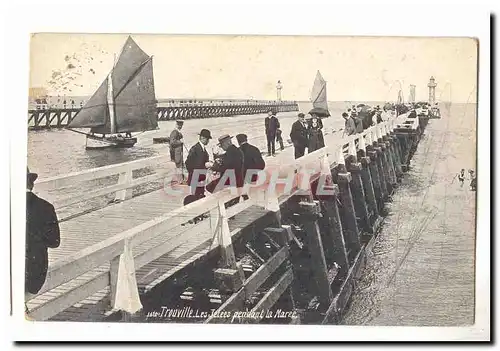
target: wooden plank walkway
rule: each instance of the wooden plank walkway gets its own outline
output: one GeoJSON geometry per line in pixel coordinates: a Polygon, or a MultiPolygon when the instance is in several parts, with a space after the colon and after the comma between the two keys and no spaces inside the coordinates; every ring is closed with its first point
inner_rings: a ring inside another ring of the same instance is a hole
{"type": "MultiPolygon", "coordinates": [[[[167,194],[161,189],[80,216],[65,222],[61,223],[61,244],[59,248],[49,251],[49,264],[122,232],[182,206],[182,197],[167,194]]],[[[149,290],[168,276],[181,269],[176,259],[189,253],[191,257],[184,262],[184,266],[205,254],[212,239],[208,220],[193,225],[179,226],[174,230],[154,238],[138,246],[133,249],[134,257],[189,231],[190,235],[188,240],[176,246],[173,250],[156,261],[145,266],[137,271],[137,279],[141,282],[140,289],[149,290]]],[[[30,310],[54,299],[64,299],[64,295],[75,288],[102,274],[106,274],[109,270],[109,264],[105,264],[85,274],[50,291],[44,293],[29,301],[27,305],[30,310]]],[[[94,306],[99,304],[108,305],[102,300],[108,297],[109,289],[105,289],[73,306],[69,314],[74,316],[85,313],[89,309],[89,305],[94,306]]],[[[288,163],[288,159],[293,159],[293,149],[289,147],[275,157],[266,158],[267,166],[276,166],[283,163],[288,163]]],[[[246,226],[266,213],[254,206],[246,210],[247,214],[237,216],[246,218],[246,226]]],[[[236,230],[245,224],[240,222],[230,222],[230,230],[236,230]]],[[[95,317],[94,311],[91,315],[95,317]]]]}

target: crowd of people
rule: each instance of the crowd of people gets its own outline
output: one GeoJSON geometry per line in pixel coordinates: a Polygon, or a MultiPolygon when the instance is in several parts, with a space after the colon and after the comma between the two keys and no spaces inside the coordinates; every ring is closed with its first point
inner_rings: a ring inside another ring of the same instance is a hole
{"type": "MultiPolygon", "coordinates": [[[[175,181],[186,182],[191,189],[190,194],[184,200],[184,206],[205,197],[205,192],[212,193],[225,186],[234,185],[241,188],[245,182],[255,182],[257,176],[254,172],[262,170],[266,167],[260,149],[248,142],[248,137],[245,133],[236,135],[237,146],[233,144],[233,137],[227,134],[220,136],[217,145],[223,152],[219,154],[215,152],[211,161],[207,147],[212,137],[211,132],[207,129],[202,129],[198,135],[198,142],[188,150],[184,145],[182,131],[184,121],[176,121],[176,128],[171,132],[169,140],[171,160],[175,163],[178,176],[175,181]],[[218,178],[210,179],[209,174],[219,174],[218,178]],[[228,174],[234,175],[235,184],[229,184],[233,180],[228,174]],[[185,149],[188,153],[185,162],[183,154],[185,149]],[[184,179],[184,166],[187,171],[187,179],[184,179]],[[252,170],[252,174],[247,178],[247,171],[252,170]]],[[[306,148],[310,153],[325,146],[322,129],[323,124],[320,118],[314,114],[310,115],[310,119],[306,120],[304,113],[298,113],[298,119],[291,128],[290,138],[295,148],[295,159],[304,156],[306,148]]],[[[264,130],[266,138],[268,157],[276,156],[276,143],[279,143],[279,149],[284,150],[283,138],[280,123],[274,112],[270,110],[264,121],[264,130]]],[[[234,202],[225,205],[231,206],[234,202]]]]}
{"type": "Polygon", "coordinates": [[[384,121],[391,117],[395,112],[394,110],[390,110],[384,106],[382,109],[379,105],[373,108],[368,107],[365,105],[357,107],[353,105],[352,108],[348,108],[347,111],[342,113],[345,123],[344,133],[347,135],[351,135],[361,133],[368,128],[384,121]]]}

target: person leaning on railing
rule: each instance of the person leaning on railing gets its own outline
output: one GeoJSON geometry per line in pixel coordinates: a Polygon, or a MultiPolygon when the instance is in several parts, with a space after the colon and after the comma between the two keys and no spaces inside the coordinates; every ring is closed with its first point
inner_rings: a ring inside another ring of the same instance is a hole
{"type": "Polygon", "coordinates": [[[344,131],[346,135],[351,135],[356,133],[356,128],[354,119],[345,112],[342,115],[345,121],[345,124],[344,131]]]}
{"type": "Polygon", "coordinates": [[[45,282],[48,268],[48,248],[57,248],[60,244],[60,232],[57,215],[53,206],[47,201],[40,198],[32,192],[34,183],[38,176],[36,173],[30,173],[28,168],[27,173],[26,206],[26,228],[25,289],[26,297],[33,295],[38,293],[45,282]]]}

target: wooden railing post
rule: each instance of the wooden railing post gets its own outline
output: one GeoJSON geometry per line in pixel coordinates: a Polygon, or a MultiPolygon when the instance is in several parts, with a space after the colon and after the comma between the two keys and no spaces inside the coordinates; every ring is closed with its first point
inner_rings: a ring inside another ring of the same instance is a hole
{"type": "Polygon", "coordinates": [[[392,193],[392,189],[390,179],[389,172],[386,155],[386,146],[382,136],[381,130],[381,126],[377,124],[376,129],[376,140],[375,145],[380,149],[377,150],[379,158],[377,158],[379,167],[380,174],[381,176],[382,186],[384,190],[385,196],[384,200],[392,193]]]}
{"type": "MultiPolygon", "coordinates": [[[[127,188],[129,189],[125,189],[117,191],[115,196],[115,200],[119,201],[123,201],[132,198],[132,188],[127,188]]],[[[119,174],[118,184],[127,184],[131,182],[133,178],[132,171],[131,169],[126,171],[119,174]]]]}
{"type": "Polygon", "coordinates": [[[134,264],[134,260],[132,250],[129,239],[125,239],[123,253],[119,256],[115,257],[110,263],[110,298],[111,306],[113,309],[122,311],[123,317],[124,319],[128,319],[134,314],[141,310],[142,306],[139,295],[134,264]]]}
{"type": "Polygon", "coordinates": [[[213,234],[214,240],[211,247],[219,246],[221,257],[220,268],[216,269],[214,273],[215,280],[217,281],[220,291],[224,293],[237,291],[243,285],[244,279],[244,273],[241,266],[237,265],[229,227],[228,219],[224,202],[219,200],[216,207],[210,211],[210,226],[213,234]]]}
{"type": "Polygon", "coordinates": [[[409,141],[408,132],[406,131],[396,131],[396,137],[398,138],[400,147],[401,155],[401,163],[403,172],[407,172],[408,171],[409,161],[409,141]]]}
{"type": "Polygon", "coordinates": [[[367,147],[369,157],[373,164],[371,169],[372,177],[375,179],[374,184],[375,188],[374,188],[378,201],[378,205],[379,213],[383,210],[385,199],[388,197],[388,193],[384,176],[382,160],[382,151],[377,142],[377,136],[375,130],[372,130],[373,134],[371,135],[372,145],[369,147],[367,147]]]}
{"type": "Polygon", "coordinates": [[[381,180],[377,163],[378,154],[376,150],[373,145],[372,130],[370,130],[366,136],[366,143],[367,141],[366,149],[366,153],[368,157],[370,162],[366,164],[368,164],[369,169],[372,179],[373,188],[377,204],[377,208],[379,215],[383,207],[383,201],[384,195],[382,187],[381,180]]]}
{"type": "Polygon", "coordinates": [[[398,148],[398,141],[396,137],[394,136],[392,132],[391,133],[389,137],[389,140],[391,144],[392,156],[394,166],[396,175],[396,180],[399,181],[403,174],[403,173],[400,160],[400,156],[398,148]]]}
{"type": "Polygon", "coordinates": [[[359,232],[350,186],[351,179],[351,174],[346,170],[344,158],[341,147],[339,152],[338,169],[339,170],[338,177],[338,182],[342,207],[342,211],[345,223],[346,223],[346,228],[344,228],[345,238],[349,248],[354,252],[358,252],[360,248],[359,232]]]}
{"type": "Polygon", "coordinates": [[[386,147],[386,155],[388,168],[389,172],[389,176],[391,187],[393,188],[397,186],[397,180],[395,166],[393,160],[393,156],[392,145],[391,145],[389,132],[387,127],[387,123],[382,126],[383,134],[383,142],[385,143],[386,147]]]}
{"type": "Polygon", "coordinates": [[[331,245],[330,250],[324,250],[332,252],[332,259],[340,266],[339,271],[342,274],[347,274],[349,267],[349,263],[341,220],[337,204],[339,193],[339,189],[338,185],[333,185],[328,188],[336,194],[327,200],[320,201],[321,208],[323,209],[323,214],[326,219],[327,228],[324,228],[325,236],[325,245],[331,245]]]}
{"type": "MultiPolygon", "coordinates": [[[[369,215],[367,206],[365,198],[365,193],[363,183],[361,176],[362,165],[357,162],[357,154],[355,146],[354,139],[349,143],[349,156],[351,160],[348,164],[347,171],[350,172],[352,180],[351,185],[351,191],[355,208],[356,217],[360,220],[361,227],[368,230],[369,224],[369,215]]],[[[360,139],[364,139],[362,135],[360,139]]]]}
{"type": "Polygon", "coordinates": [[[395,143],[396,153],[398,161],[399,166],[401,170],[401,172],[404,172],[403,165],[404,165],[403,154],[401,145],[401,141],[396,132],[393,132],[393,139],[395,143]]]}
{"type": "Polygon", "coordinates": [[[373,233],[377,230],[374,225],[379,219],[379,211],[377,203],[377,200],[374,189],[374,181],[372,178],[370,166],[370,158],[366,156],[366,145],[363,136],[360,141],[360,159],[361,169],[360,173],[362,181],[364,191],[366,198],[367,207],[369,211],[368,225],[367,229],[369,233],[373,233]]]}
{"type": "Polygon", "coordinates": [[[328,278],[328,269],[326,263],[323,246],[317,220],[320,213],[318,203],[314,202],[306,202],[304,201],[299,204],[302,210],[303,221],[302,221],[306,234],[307,244],[310,256],[312,269],[317,289],[318,298],[321,306],[326,310],[332,301],[333,300],[333,296],[328,278]]]}

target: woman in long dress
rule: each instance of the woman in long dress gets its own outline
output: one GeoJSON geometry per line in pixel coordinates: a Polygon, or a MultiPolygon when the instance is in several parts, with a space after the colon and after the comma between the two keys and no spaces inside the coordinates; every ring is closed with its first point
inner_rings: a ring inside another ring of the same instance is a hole
{"type": "Polygon", "coordinates": [[[309,126],[309,139],[308,152],[310,153],[321,148],[325,146],[324,141],[322,130],[323,125],[320,119],[315,115],[313,115],[310,121],[309,126]]]}

